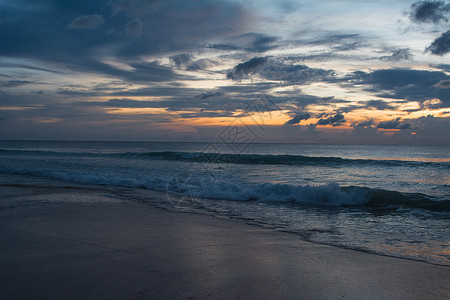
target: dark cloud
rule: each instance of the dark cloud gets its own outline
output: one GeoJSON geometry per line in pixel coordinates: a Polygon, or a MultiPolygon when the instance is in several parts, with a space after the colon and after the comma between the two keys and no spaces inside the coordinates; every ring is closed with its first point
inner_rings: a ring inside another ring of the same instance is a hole
{"type": "Polygon", "coordinates": [[[183,78],[187,76],[178,75],[171,68],[160,65],[156,62],[132,63],[129,64],[134,70],[127,70],[119,69],[111,65],[99,62],[91,62],[91,65],[82,65],[72,66],[73,70],[84,72],[93,72],[102,74],[121,79],[130,82],[144,82],[148,83],[153,82],[165,82],[183,78]]]}
{"type": "Polygon", "coordinates": [[[192,58],[193,57],[189,54],[180,54],[176,55],[169,57],[174,64],[178,67],[185,66],[191,62],[192,58]]]}
{"type": "Polygon", "coordinates": [[[294,125],[300,123],[300,121],[305,120],[307,120],[312,116],[308,113],[302,113],[304,114],[299,114],[294,117],[286,122],[285,123],[284,125],[294,125]]]}
{"type": "Polygon", "coordinates": [[[347,77],[342,80],[342,84],[347,87],[350,85],[364,85],[366,90],[379,96],[389,98],[406,99],[410,101],[417,101],[421,102],[427,100],[435,98],[440,99],[444,104],[444,106],[450,106],[450,94],[447,90],[434,86],[443,80],[449,80],[450,78],[446,73],[437,71],[414,70],[406,69],[382,69],[367,73],[358,71],[347,77]]]}
{"type": "Polygon", "coordinates": [[[450,30],[448,30],[448,31],[444,33],[438,38],[428,47],[426,49],[427,52],[431,52],[432,54],[442,56],[450,52],[450,30]]]}
{"type": "Polygon", "coordinates": [[[224,92],[219,90],[220,91],[211,91],[203,93],[202,94],[195,97],[195,99],[204,100],[215,97],[222,96],[224,95],[224,92]]]}
{"type": "Polygon", "coordinates": [[[7,81],[0,81],[0,87],[4,88],[8,88],[17,87],[25,85],[34,83],[33,81],[15,80],[11,80],[7,81]]]}
{"type": "Polygon", "coordinates": [[[198,71],[206,69],[212,65],[213,65],[217,64],[212,60],[208,59],[202,59],[195,61],[188,65],[186,69],[188,71],[198,71]]]}
{"type": "Polygon", "coordinates": [[[250,34],[253,40],[252,39],[251,46],[253,47],[247,48],[247,50],[261,52],[269,50],[274,48],[275,46],[272,44],[277,41],[278,38],[273,36],[269,36],[261,34],[257,34],[253,33],[254,34],[250,34]]]}
{"type": "Polygon", "coordinates": [[[365,84],[370,84],[376,86],[377,88],[390,90],[407,86],[416,85],[421,87],[429,87],[441,80],[449,77],[443,72],[419,70],[401,69],[380,69],[382,70],[377,70],[370,73],[360,72],[355,72],[352,77],[348,78],[351,80],[354,79],[358,82],[365,84]]]}
{"type": "Polygon", "coordinates": [[[250,14],[239,4],[235,2],[214,0],[210,1],[194,1],[174,0],[172,1],[125,1],[131,8],[126,8],[127,14],[118,14],[112,19],[118,24],[121,19],[132,18],[137,18],[145,24],[140,38],[128,43],[127,47],[123,48],[119,53],[125,56],[151,54],[167,52],[179,52],[185,50],[192,50],[208,43],[209,39],[219,40],[237,35],[245,32],[251,19],[250,14]],[[152,2],[151,9],[147,10],[148,5],[139,9],[139,3],[148,3],[152,2]]]}
{"type": "Polygon", "coordinates": [[[411,128],[411,124],[409,123],[404,123],[400,125],[399,125],[398,129],[402,130],[406,129],[410,129],[411,128]]]}
{"type": "Polygon", "coordinates": [[[269,80],[285,81],[294,84],[306,83],[320,81],[335,74],[333,71],[329,70],[314,68],[310,68],[305,65],[290,65],[279,63],[274,62],[266,66],[263,71],[261,75],[265,78],[269,80]]]}
{"type": "Polygon", "coordinates": [[[370,100],[365,103],[365,108],[373,108],[379,110],[391,110],[395,109],[392,105],[385,101],[379,100],[370,100]]]}
{"type": "Polygon", "coordinates": [[[231,43],[244,50],[252,52],[264,52],[272,49],[276,47],[273,43],[277,41],[278,38],[273,36],[268,36],[263,34],[255,33],[249,33],[237,36],[231,39],[231,43]]]}
{"type": "Polygon", "coordinates": [[[61,1],[53,0],[39,0],[39,5],[28,0],[16,0],[13,5],[8,5],[0,10],[0,40],[9,41],[0,47],[0,56],[19,58],[30,58],[36,61],[57,63],[62,67],[78,67],[87,72],[91,70],[97,73],[106,70],[106,75],[111,76],[120,71],[100,65],[104,58],[104,53],[124,63],[135,62],[145,55],[156,55],[164,53],[190,51],[204,45],[211,38],[219,40],[241,34],[246,31],[252,15],[240,5],[234,2],[213,0],[209,1],[186,1],[182,0],[162,1],[129,0],[125,1],[110,1],[106,7],[112,9],[112,16],[101,16],[105,11],[105,0],[80,1],[72,0],[61,1]],[[73,30],[95,26],[94,30],[73,30]]]}
{"type": "Polygon", "coordinates": [[[358,123],[353,124],[352,126],[355,127],[372,127],[374,124],[373,120],[371,119],[369,120],[368,120],[358,123]]]}
{"type": "Polygon", "coordinates": [[[361,42],[357,41],[359,42],[354,42],[346,43],[341,45],[337,45],[330,47],[335,51],[350,51],[355,50],[362,47],[365,47],[366,45],[365,43],[361,42]]]}
{"type": "MultiPolygon", "coordinates": [[[[118,97],[107,102],[97,101],[82,102],[79,105],[118,107],[141,107],[164,108],[173,112],[184,111],[191,113],[191,111],[209,113],[213,112],[228,113],[243,112],[241,116],[246,116],[253,112],[273,112],[283,110],[294,110],[298,112],[301,106],[308,105],[302,98],[302,95],[297,95],[299,102],[293,102],[291,95],[282,95],[266,96],[265,90],[273,85],[268,85],[255,83],[243,86],[228,86],[217,89],[209,90],[193,89],[181,87],[177,88],[162,87],[158,88],[146,88],[122,91],[110,93],[107,95],[118,97]],[[160,98],[151,101],[146,98],[151,96],[160,98]],[[126,97],[137,97],[133,99],[126,97]]],[[[313,103],[322,98],[311,96],[308,103],[313,103]]],[[[71,96],[82,97],[75,92],[71,96]]]]}
{"type": "Polygon", "coordinates": [[[325,125],[340,126],[344,121],[345,123],[344,115],[338,113],[338,114],[329,117],[324,119],[320,119],[317,123],[317,125],[325,125]]]}
{"type": "Polygon", "coordinates": [[[258,33],[250,32],[252,33],[248,33],[240,35],[227,39],[227,43],[221,44],[210,44],[205,47],[222,50],[232,50],[230,51],[238,50],[252,52],[256,52],[261,53],[279,47],[275,43],[279,38],[274,36],[270,36],[258,33]]]}
{"type": "Polygon", "coordinates": [[[227,78],[234,80],[240,80],[248,78],[249,76],[254,74],[258,72],[267,61],[268,59],[265,57],[255,57],[250,60],[246,62],[242,63],[241,63],[236,66],[227,74],[227,78]]]}
{"type": "Polygon", "coordinates": [[[447,4],[443,1],[419,1],[411,5],[410,18],[416,22],[422,22],[439,23],[440,19],[446,22],[448,21],[446,14],[450,12],[450,4],[447,4]]]}
{"type": "MultiPolygon", "coordinates": [[[[311,38],[307,38],[296,40],[287,41],[285,47],[299,47],[307,45],[320,46],[327,47],[332,51],[325,53],[329,56],[335,57],[336,56],[343,56],[335,52],[341,52],[352,51],[360,48],[369,46],[368,42],[368,38],[369,37],[351,33],[351,34],[340,32],[320,31],[315,32],[303,32],[311,36],[311,38]]],[[[313,56],[320,56],[323,54],[315,54],[313,56]]]]}
{"type": "Polygon", "coordinates": [[[414,57],[413,56],[408,48],[401,48],[403,49],[399,49],[395,50],[391,56],[384,56],[380,58],[380,60],[391,61],[395,61],[410,60],[414,57]]]}
{"type": "Polygon", "coordinates": [[[125,108],[157,108],[164,107],[164,105],[162,105],[161,101],[140,101],[124,98],[113,98],[115,99],[110,99],[106,102],[102,102],[88,103],[89,105],[93,104],[95,105],[112,107],[125,108]]]}
{"type": "Polygon", "coordinates": [[[436,65],[431,65],[431,67],[435,68],[448,72],[450,72],[450,65],[448,64],[440,64],[436,65]]]}
{"type": "Polygon", "coordinates": [[[402,129],[400,130],[409,129],[411,126],[411,124],[407,122],[400,122],[400,118],[396,118],[396,119],[390,121],[380,122],[377,126],[376,128],[385,129],[402,129]]]}
{"type": "Polygon", "coordinates": [[[305,83],[324,80],[323,79],[331,76],[335,73],[330,70],[311,68],[305,65],[297,65],[287,64],[282,61],[267,57],[256,57],[248,61],[237,65],[227,74],[227,78],[234,80],[240,80],[249,78],[253,75],[258,75],[264,79],[276,81],[284,81],[293,84],[305,83]]]}
{"type": "MultiPolygon", "coordinates": [[[[51,68],[46,68],[35,66],[29,64],[21,63],[12,63],[0,62],[0,67],[11,68],[17,68],[30,70],[34,70],[47,72],[59,74],[63,74],[63,72],[57,70],[49,69],[51,68]]],[[[4,75],[0,74],[0,76],[6,76],[4,75]]]]}
{"type": "Polygon", "coordinates": [[[237,50],[242,50],[242,48],[234,45],[226,44],[210,44],[205,46],[206,48],[210,48],[214,49],[230,51],[237,50]]]}
{"type": "Polygon", "coordinates": [[[226,117],[233,117],[234,115],[234,113],[233,112],[221,111],[200,111],[202,112],[184,113],[183,113],[179,115],[183,118],[203,118],[207,117],[207,118],[226,117]]]}
{"type": "Polygon", "coordinates": [[[90,15],[86,15],[78,17],[71,22],[68,26],[68,28],[75,29],[90,29],[95,28],[104,23],[105,21],[104,17],[101,15],[97,14],[94,14],[90,15]]]}
{"type": "Polygon", "coordinates": [[[441,89],[450,89],[450,80],[442,80],[440,81],[433,86],[441,89]]]}
{"type": "Polygon", "coordinates": [[[143,88],[139,88],[122,90],[113,92],[110,94],[116,97],[137,97],[135,96],[144,97],[175,97],[173,98],[182,97],[186,97],[191,98],[199,94],[204,90],[200,89],[181,87],[145,87],[143,88]]]}
{"type": "Polygon", "coordinates": [[[94,97],[103,95],[103,93],[94,91],[90,91],[75,89],[61,89],[57,91],[58,96],[59,95],[71,96],[82,97],[94,97]]]}
{"type": "Polygon", "coordinates": [[[438,99],[431,99],[419,103],[421,109],[425,109],[429,110],[434,109],[438,109],[442,107],[442,101],[441,101],[438,99]]]}
{"type": "Polygon", "coordinates": [[[349,34],[347,33],[331,32],[325,32],[314,36],[314,38],[310,40],[300,40],[297,42],[302,44],[317,45],[330,45],[336,47],[343,46],[347,44],[353,44],[360,41],[365,40],[361,35],[353,33],[349,34]]]}

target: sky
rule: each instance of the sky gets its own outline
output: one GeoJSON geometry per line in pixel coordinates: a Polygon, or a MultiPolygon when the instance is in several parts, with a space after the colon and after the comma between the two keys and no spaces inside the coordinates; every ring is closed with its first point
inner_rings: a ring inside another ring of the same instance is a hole
{"type": "Polygon", "coordinates": [[[258,142],[292,143],[450,145],[450,1],[358,1],[336,0],[325,1],[213,0],[0,0],[0,140],[108,140],[131,141],[223,141],[231,136],[258,142]]]}

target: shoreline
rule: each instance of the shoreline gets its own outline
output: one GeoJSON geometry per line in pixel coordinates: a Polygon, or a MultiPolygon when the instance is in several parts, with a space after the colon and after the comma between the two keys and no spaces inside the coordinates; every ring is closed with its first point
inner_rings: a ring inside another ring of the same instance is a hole
{"type": "Polygon", "coordinates": [[[20,186],[6,188],[2,185],[0,192],[2,199],[15,203],[36,203],[30,206],[25,205],[11,209],[2,209],[0,216],[0,267],[0,292],[9,298],[20,299],[34,298],[39,299],[91,299],[212,298],[312,298],[329,299],[338,297],[349,298],[418,299],[444,299],[450,297],[450,268],[413,260],[379,255],[303,241],[293,234],[248,224],[240,220],[228,219],[198,214],[173,212],[156,207],[124,200],[104,191],[79,188],[69,190],[56,187],[37,188],[20,186]]]}

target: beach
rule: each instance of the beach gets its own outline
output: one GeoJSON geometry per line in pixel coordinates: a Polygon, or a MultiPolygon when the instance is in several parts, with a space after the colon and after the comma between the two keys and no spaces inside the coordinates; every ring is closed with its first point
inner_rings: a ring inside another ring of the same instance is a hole
{"type": "MultiPolygon", "coordinates": [[[[42,187],[10,184],[1,186],[0,193],[3,203],[9,203],[0,210],[0,294],[6,299],[228,299],[338,299],[447,299],[450,295],[450,268],[417,261],[377,255],[303,241],[297,235],[247,224],[243,221],[204,215],[173,212],[130,201],[94,188],[72,187],[42,187]]],[[[152,197],[164,197],[164,193],[155,192],[152,197]]]]}

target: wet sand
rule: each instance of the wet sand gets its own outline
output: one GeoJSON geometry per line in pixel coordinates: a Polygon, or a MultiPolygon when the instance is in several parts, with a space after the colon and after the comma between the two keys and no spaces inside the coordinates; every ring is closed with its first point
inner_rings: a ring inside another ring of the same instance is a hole
{"type": "MultiPolygon", "coordinates": [[[[240,299],[448,299],[450,295],[450,268],[414,261],[370,254],[302,241],[296,235],[250,225],[240,221],[208,216],[170,212],[143,204],[126,201],[105,192],[78,188],[41,188],[0,186],[1,207],[0,212],[0,295],[5,299],[240,299]]],[[[155,192],[155,197],[164,196],[155,192]]]]}

